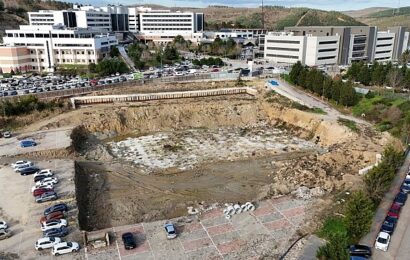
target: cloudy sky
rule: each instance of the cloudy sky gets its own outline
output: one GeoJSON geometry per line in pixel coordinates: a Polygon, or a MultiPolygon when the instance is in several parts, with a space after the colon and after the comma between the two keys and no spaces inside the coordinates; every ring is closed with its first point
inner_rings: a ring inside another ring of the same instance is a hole
{"type": "MultiPolygon", "coordinates": [[[[264,0],[264,5],[276,5],[290,7],[306,7],[329,10],[353,10],[371,7],[392,7],[397,8],[400,1],[400,6],[410,6],[410,0],[334,0],[290,0],[286,1],[280,0],[264,0]]],[[[260,5],[262,0],[134,0],[116,0],[112,1],[106,0],[70,0],[70,2],[80,2],[84,4],[90,4],[99,6],[109,4],[137,5],[150,4],[157,4],[174,7],[205,7],[209,5],[226,5],[240,7],[255,7],[260,5]]]]}

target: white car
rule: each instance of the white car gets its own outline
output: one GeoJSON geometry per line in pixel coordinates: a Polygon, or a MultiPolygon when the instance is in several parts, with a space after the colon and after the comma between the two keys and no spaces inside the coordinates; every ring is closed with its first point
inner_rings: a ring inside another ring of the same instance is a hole
{"type": "Polygon", "coordinates": [[[55,245],[61,243],[61,238],[57,237],[44,237],[39,239],[38,239],[35,244],[35,249],[37,250],[41,250],[51,248],[55,245]]]}
{"type": "Polygon", "coordinates": [[[52,189],[54,188],[54,185],[50,184],[46,184],[42,185],[36,185],[31,188],[31,193],[35,192],[33,191],[39,188],[52,189]]]}
{"type": "Polygon", "coordinates": [[[41,230],[44,231],[51,229],[56,228],[66,227],[67,225],[67,221],[64,219],[53,219],[42,222],[41,230]]]}
{"type": "Polygon", "coordinates": [[[0,229],[7,229],[8,227],[7,223],[3,220],[0,220],[0,229]]]}
{"type": "Polygon", "coordinates": [[[42,170],[41,170],[34,174],[34,177],[42,175],[43,176],[45,176],[50,177],[54,175],[54,173],[49,169],[44,169],[42,170]]]}
{"type": "Polygon", "coordinates": [[[52,253],[52,254],[56,256],[73,252],[77,252],[80,248],[79,244],[75,242],[62,242],[53,246],[52,253]]]}
{"type": "MultiPolygon", "coordinates": [[[[16,164],[13,166],[12,164],[12,168],[13,167],[15,172],[18,172],[19,170],[33,166],[33,163],[29,161],[25,162],[27,163],[22,163],[16,164]]],[[[24,161],[19,161],[22,162],[24,161]]]]}
{"type": "Polygon", "coordinates": [[[409,171],[406,176],[406,180],[410,180],[410,171],[409,171]]]}
{"type": "Polygon", "coordinates": [[[24,160],[19,160],[21,161],[16,161],[16,162],[11,164],[11,167],[14,169],[18,167],[19,166],[29,164],[32,166],[32,162],[24,160]]]}
{"type": "Polygon", "coordinates": [[[36,185],[51,185],[49,184],[53,185],[58,183],[58,179],[55,177],[48,177],[46,178],[45,178],[40,181],[36,182],[36,185]]]}
{"type": "Polygon", "coordinates": [[[377,237],[376,240],[375,244],[375,248],[383,251],[387,251],[389,246],[390,240],[391,238],[389,234],[385,232],[380,232],[377,237]]]}

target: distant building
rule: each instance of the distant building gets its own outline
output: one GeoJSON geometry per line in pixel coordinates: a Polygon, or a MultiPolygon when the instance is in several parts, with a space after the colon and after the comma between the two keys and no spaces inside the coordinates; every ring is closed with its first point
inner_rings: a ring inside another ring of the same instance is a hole
{"type": "Polygon", "coordinates": [[[4,46],[0,46],[1,61],[0,65],[4,73],[8,72],[12,69],[19,68],[17,69],[25,68],[25,70],[42,71],[53,71],[58,65],[72,64],[87,65],[91,63],[96,63],[107,55],[112,47],[118,44],[115,36],[107,32],[103,33],[98,30],[83,28],[67,28],[61,25],[43,25],[39,26],[21,25],[19,30],[6,30],[5,35],[3,38],[4,46]]]}

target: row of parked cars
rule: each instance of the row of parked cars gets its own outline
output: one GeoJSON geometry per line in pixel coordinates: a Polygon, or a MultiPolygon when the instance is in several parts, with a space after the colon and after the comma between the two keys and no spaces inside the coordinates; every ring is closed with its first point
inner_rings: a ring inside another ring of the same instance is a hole
{"type": "MultiPolygon", "coordinates": [[[[81,248],[77,242],[65,242],[61,239],[69,234],[68,221],[64,218],[69,209],[68,205],[64,203],[58,203],[49,207],[44,210],[43,215],[40,219],[40,229],[44,236],[36,241],[35,245],[35,249],[39,251],[46,249],[52,249],[51,251],[52,255],[59,255],[74,252],[76,252],[81,248]]],[[[40,203],[58,199],[58,195],[55,191],[55,185],[59,183],[59,181],[52,170],[48,169],[40,169],[34,165],[31,161],[23,160],[14,163],[10,166],[17,172],[20,172],[21,175],[33,174],[34,185],[30,191],[35,198],[35,202],[40,203]]]]}
{"type": "Polygon", "coordinates": [[[382,225],[379,233],[376,239],[375,248],[383,251],[387,251],[393,234],[399,218],[400,216],[400,212],[402,208],[405,204],[407,199],[408,194],[410,191],[410,169],[409,169],[406,177],[402,184],[400,191],[396,196],[382,225]]]}

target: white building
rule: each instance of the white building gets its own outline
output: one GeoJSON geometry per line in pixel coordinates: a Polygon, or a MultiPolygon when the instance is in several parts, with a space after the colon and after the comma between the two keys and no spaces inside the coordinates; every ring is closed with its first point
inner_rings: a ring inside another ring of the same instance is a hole
{"type": "Polygon", "coordinates": [[[175,36],[179,35],[183,36],[185,40],[189,40],[193,42],[199,42],[203,37],[202,32],[204,28],[204,24],[203,13],[185,12],[172,12],[169,10],[154,10],[150,8],[140,7],[129,8],[128,15],[129,13],[129,30],[136,33],[141,40],[146,40],[163,43],[172,41],[175,36]]]}
{"type": "Polygon", "coordinates": [[[334,36],[314,36],[310,35],[300,36],[296,36],[292,33],[280,32],[275,33],[269,33],[265,35],[264,52],[264,58],[272,61],[276,63],[281,63],[292,64],[298,61],[309,66],[328,65],[337,64],[339,48],[339,42],[340,38],[338,35],[334,36]]]}
{"type": "Polygon", "coordinates": [[[392,60],[393,56],[395,37],[395,33],[388,31],[380,31],[376,33],[378,34],[377,35],[375,47],[373,59],[378,62],[387,62],[392,60]]]}
{"type": "MultiPolygon", "coordinates": [[[[3,41],[7,48],[15,47],[21,49],[21,47],[27,48],[28,57],[25,57],[25,64],[18,64],[15,66],[28,66],[30,70],[41,71],[53,71],[58,65],[72,64],[87,65],[91,63],[96,63],[108,54],[112,46],[118,45],[115,36],[96,30],[83,28],[69,29],[61,25],[49,25],[35,26],[23,25],[17,30],[6,30],[5,37],[3,37],[3,41]]],[[[14,56],[13,60],[22,60],[14,56]]],[[[24,50],[20,50],[19,53],[24,53],[24,50]]],[[[17,52],[9,52],[14,54],[17,52]]],[[[0,65],[3,66],[2,62],[0,65]]]]}

